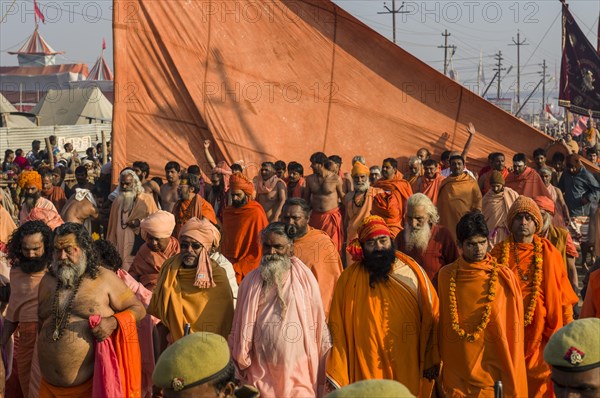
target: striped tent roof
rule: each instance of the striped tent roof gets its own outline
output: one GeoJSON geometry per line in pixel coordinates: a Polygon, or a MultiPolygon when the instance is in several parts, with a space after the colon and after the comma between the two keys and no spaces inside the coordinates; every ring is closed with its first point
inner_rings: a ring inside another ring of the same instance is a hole
{"type": "Polygon", "coordinates": [[[113,74],[105,60],[102,51],[102,54],[98,58],[96,62],[90,71],[89,76],[88,74],[87,80],[108,81],[113,81],[113,74]]]}
{"type": "Polygon", "coordinates": [[[37,25],[33,33],[27,40],[21,48],[15,52],[7,52],[12,55],[19,54],[29,54],[50,55],[63,54],[64,52],[60,51],[56,51],[52,48],[51,48],[38,31],[37,25]]]}

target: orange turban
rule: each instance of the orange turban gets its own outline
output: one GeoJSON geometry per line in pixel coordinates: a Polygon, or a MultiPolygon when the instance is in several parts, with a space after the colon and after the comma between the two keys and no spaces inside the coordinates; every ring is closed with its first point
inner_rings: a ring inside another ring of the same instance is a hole
{"type": "Polygon", "coordinates": [[[498,184],[505,185],[505,180],[501,172],[497,171],[498,170],[493,170],[491,174],[489,182],[490,182],[490,185],[498,184]]]}
{"type": "Polygon", "coordinates": [[[244,175],[237,174],[231,176],[230,181],[230,190],[242,190],[247,196],[252,196],[254,192],[254,187],[253,183],[243,176],[244,175]]]}
{"type": "Polygon", "coordinates": [[[509,210],[507,217],[507,225],[510,231],[513,222],[516,216],[521,213],[526,213],[532,216],[536,225],[536,234],[541,232],[541,229],[543,225],[543,219],[540,211],[537,205],[534,200],[528,197],[524,196],[519,196],[513,204],[509,210]]]}
{"type": "Polygon", "coordinates": [[[363,219],[357,230],[358,238],[356,238],[348,245],[347,250],[351,255],[354,261],[361,261],[363,258],[363,254],[362,245],[369,240],[382,235],[392,237],[391,233],[383,218],[372,215],[363,219]]]}
{"type": "Polygon", "coordinates": [[[53,230],[60,226],[64,224],[64,221],[56,211],[50,209],[46,209],[35,207],[31,211],[25,221],[34,221],[38,220],[44,222],[49,227],[53,230]]]}
{"type": "Polygon", "coordinates": [[[145,240],[148,234],[156,238],[161,239],[170,237],[172,234],[176,224],[174,215],[172,213],[161,210],[143,219],[140,224],[142,238],[145,240]]]}
{"type": "MultiPolygon", "coordinates": [[[[221,235],[218,229],[206,218],[200,219],[193,217],[183,225],[179,234],[180,239],[185,236],[193,239],[203,245],[199,256],[194,285],[201,288],[207,288],[216,286],[213,280],[210,252],[213,246],[218,247],[221,239],[221,235]]],[[[182,253],[184,252],[182,248],[182,253]]]]}
{"type": "Polygon", "coordinates": [[[537,196],[533,198],[533,199],[540,209],[545,211],[553,215],[554,215],[555,211],[555,203],[549,198],[545,196],[537,196]]]}
{"type": "Polygon", "coordinates": [[[357,175],[365,175],[369,176],[370,174],[370,169],[366,166],[363,164],[359,162],[355,162],[351,172],[352,177],[356,176],[357,175]]]}
{"type": "Polygon", "coordinates": [[[28,171],[26,170],[21,173],[19,177],[18,184],[21,189],[28,185],[32,185],[36,187],[40,192],[42,189],[42,178],[40,174],[36,171],[28,171]]]}

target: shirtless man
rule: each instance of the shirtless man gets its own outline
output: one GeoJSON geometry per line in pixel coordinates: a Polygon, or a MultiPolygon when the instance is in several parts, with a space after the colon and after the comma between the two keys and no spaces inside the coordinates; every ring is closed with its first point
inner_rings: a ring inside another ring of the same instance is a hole
{"type": "Polygon", "coordinates": [[[312,210],[309,225],[315,228],[320,229],[327,233],[333,240],[339,252],[342,248],[344,239],[343,234],[343,221],[339,206],[339,203],[343,201],[344,195],[342,180],[337,173],[331,171],[332,163],[323,152],[317,152],[310,157],[312,171],[314,173],[306,178],[306,186],[304,199],[310,204],[312,210]]]}
{"type": "Polygon", "coordinates": [[[257,193],[256,199],[263,208],[267,216],[269,223],[278,221],[284,204],[287,198],[286,187],[285,183],[277,176],[273,162],[265,162],[261,164],[260,176],[255,177],[255,189],[257,193]]]}
{"type": "Polygon", "coordinates": [[[334,163],[330,163],[331,171],[338,175],[342,178],[342,185],[344,194],[346,194],[353,191],[353,181],[350,173],[341,173],[342,159],[339,155],[332,155],[327,158],[334,163]]]}
{"type": "Polygon", "coordinates": [[[91,192],[86,189],[78,189],[71,197],[66,204],[61,212],[61,216],[65,222],[72,222],[84,225],[91,234],[91,220],[97,220],[99,216],[99,213],[95,199],[91,192]]]}
{"type": "Polygon", "coordinates": [[[163,184],[160,188],[160,192],[161,202],[163,209],[167,211],[172,212],[173,208],[175,204],[179,199],[178,189],[179,183],[179,175],[181,168],[178,162],[171,161],[166,164],[165,169],[167,184],[163,184]]]}
{"type": "Polygon", "coordinates": [[[112,335],[119,325],[115,315],[129,310],[137,323],[146,315],[144,307],[117,275],[109,270],[99,267],[91,238],[83,226],[73,223],[66,223],[54,231],[54,252],[49,271],[42,279],[39,290],[39,318],[41,327],[38,339],[40,368],[42,376],[40,396],[91,396],[94,367],[94,339],[101,342],[112,335]],[[96,313],[102,317],[99,325],[91,330],[88,318],[96,313]]]}

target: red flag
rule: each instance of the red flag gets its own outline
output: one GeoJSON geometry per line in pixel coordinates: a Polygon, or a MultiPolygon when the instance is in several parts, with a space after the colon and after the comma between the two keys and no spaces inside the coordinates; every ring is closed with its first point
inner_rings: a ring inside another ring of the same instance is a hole
{"type": "MultiPolygon", "coordinates": [[[[34,9],[36,17],[44,23],[45,23],[45,18],[38,5],[36,0],[34,0],[34,9]]],[[[37,20],[36,21],[37,23],[37,20]]]]}
{"type": "Polygon", "coordinates": [[[587,125],[589,117],[585,116],[581,116],[578,120],[578,121],[575,127],[573,128],[572,133],[573,136],[578,136],[582,134],[583,132],[587,130],[587,125]]]}
{"type": "Polygon", "coordinates": [[[102,50],[105,50],[106,48],[106,43],[105,38],[103,38],[102,43],[102,50]]]}

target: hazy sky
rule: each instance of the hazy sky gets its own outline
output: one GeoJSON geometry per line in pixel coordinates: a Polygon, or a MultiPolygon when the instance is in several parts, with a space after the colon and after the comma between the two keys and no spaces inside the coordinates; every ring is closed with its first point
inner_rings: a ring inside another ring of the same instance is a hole
{"type": "MultiPolygon", "coordinates": [[[[482,51],[486,77],[489,82],[493,74],[494,54],[501,50],[506,67],[514,66],[512,71],[502,82],[502,92],[510,97],[516,85],[516,69],[517,61],[516,46],[509,46],[519,29],[522,37],[528,45],[521,47],[522,96],[540,81],[540,64],[545,58],[552,80],[557,74],[561,53],[561,3],[557,0],[535,1],[407,1],[403,9],[409,13],[397,15],[397,44],[438,70],[443,70],[443,50],[437,47],[443,44],[442,33],[446,28],[450,34],[449,44],[458,46],[452,60],[460,80],[464,85],[473,86],[476,80],[480,53],[482,51]]],[[[67,52],[58,59],[60,63],[77,62],[94,63],[101,50],[102,37],[106,38],[108,49],[106,58],[112,64],[111,0],[76,1],[55,1],[39,0],[39,4],[46,16],[46,24],[41,24],[40,31],[54,49],[67,52]]],[[[0,0],[0,66],[15,65],[17,57],[6,53],[18,48],[33,31],[34,25],[33,0],[0,0]]],[[[382,0],[336,0],[335,2],[378,32],[391,40],[392,36],[392,14],[382,15],[377,13],[386,11],[382,0]]],[[[570,0],[570,7],[577,21],[590,40],[595,44],[600,10],[600,0],[570,0]]],[[[547,86],[548,91],[556,87],[553,79],[547,86]]],[[[396,1],[396,8],[401,7],[402,1],[396,1]]],[[[390,9],[393,3],[386,0],[386,4],[390,9]]],[[[489,93],[496,92],[493,86],[489,93]]]]}

